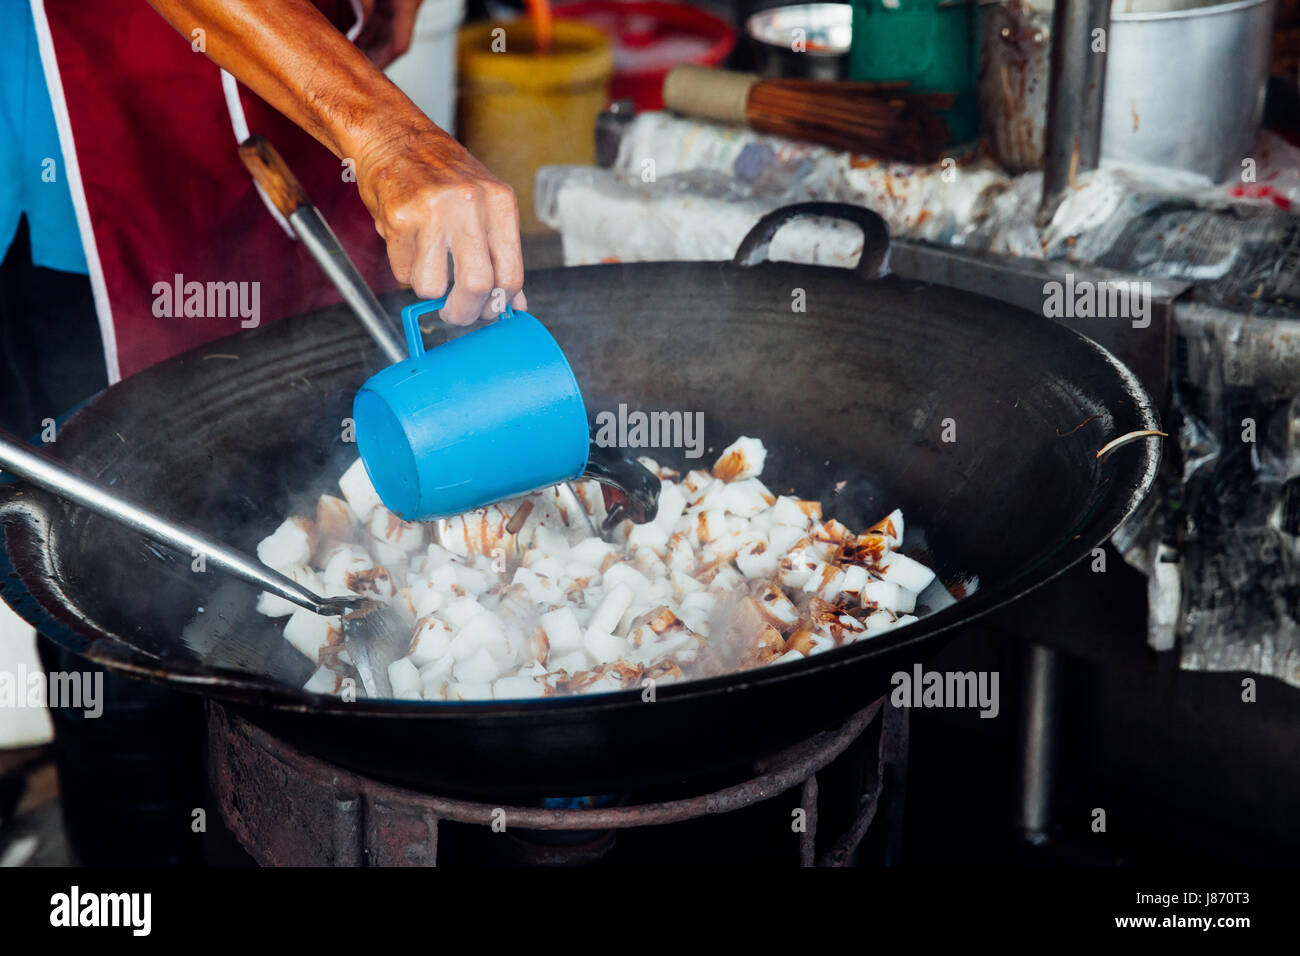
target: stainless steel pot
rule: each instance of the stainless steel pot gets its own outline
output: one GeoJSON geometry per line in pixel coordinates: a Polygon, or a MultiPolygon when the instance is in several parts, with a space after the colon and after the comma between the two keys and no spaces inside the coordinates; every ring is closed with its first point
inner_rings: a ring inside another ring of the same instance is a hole
{"type": "Polygon", "coordinates": [[[746,20],[746,32],[754,52],[757,73],[771,77],[802,77],[824,80],[845,79],[852,32],[852,9],[848,3],[811,3],[775,7],[754,13],[746,20]]]}
{"type": "MultiPolygon", "coordinates": [[[[1262,115],[1271,48],[1273,0],[1238,0],[1228,3],[1208,3],[1203,0],[1115,0],[1108,37],[1102,143],[1102,164],[1124,163],[1172,168],[1197,173],[1217,183],[1234,176],[1251,151],[1262,115]]],[[[1041,167],[1045,117],[1051,4],[1012,2],[985,19],[980,98],[985,135],[996,158],[1014,172],[1041,167]]]]}

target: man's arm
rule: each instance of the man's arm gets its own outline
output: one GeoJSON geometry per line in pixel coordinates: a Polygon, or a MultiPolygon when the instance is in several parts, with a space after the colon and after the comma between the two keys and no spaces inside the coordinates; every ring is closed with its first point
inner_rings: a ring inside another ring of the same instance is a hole
{"type": "Polygon", "coordinates": [[[340,157],[354,160],[360,194],[385,241],[394,275],[426,299],[442,295],[448,286],[447,253],[454,259],[455,287],[442,314],[447,321],[462,325],[495,313],[492,290],[500,287],[513,307],[525,308],[517,206],[512,188],[494,177],[449,135],[431,121],[307,0],[148,0],[187,39],[198,29],[204,30],[207,55],[340,157]]]}

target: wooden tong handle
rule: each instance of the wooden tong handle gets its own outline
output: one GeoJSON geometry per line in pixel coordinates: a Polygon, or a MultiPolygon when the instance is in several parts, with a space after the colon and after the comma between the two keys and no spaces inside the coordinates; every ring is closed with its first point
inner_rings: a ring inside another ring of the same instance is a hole
{"type": "Polygon", "coordinates": [[[299,182],[272,144],[261,135],[252,135],[238,146],[238,151],[241,159],[257,184],[286,218],[302,207],[311,205],[310,200],[299,182]]]}

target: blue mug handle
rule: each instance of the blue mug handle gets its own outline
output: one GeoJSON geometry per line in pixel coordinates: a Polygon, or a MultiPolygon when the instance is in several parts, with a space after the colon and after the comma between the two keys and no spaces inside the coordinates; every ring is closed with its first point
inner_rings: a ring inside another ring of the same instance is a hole
{"type": "MultiPolygon", "coordinates": [[[[426,353],[418,320],[420,316],[441,309],[449,297],[445,295],[438,298],[416,302],[403,308],[401,314],[410,359],[417,358],[426,353]]],[[[513,315],[513,310],[508,303],[499,318],[507,318],[513,315]]]]}

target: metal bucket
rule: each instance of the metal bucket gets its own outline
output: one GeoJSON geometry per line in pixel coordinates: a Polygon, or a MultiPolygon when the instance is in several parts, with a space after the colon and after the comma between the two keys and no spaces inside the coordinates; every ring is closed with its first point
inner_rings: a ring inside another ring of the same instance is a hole
{"type": "Polygon", "coordinates": [[[1121,162],[1170,167],[1199,173],[1218,183],[1239,174],[1242,160],[1251,153],[1262,116],[1271,52],[1273,0],[1249,0],[1211,5],[1195,0],[1114,0],[1108,53],[1102,144],[1103,162],[1121,162]]]}
{"type": "MultiPolygon", "coordinates": [[[[1243,0],[1210,5],[1201,0],[1114,0],[1108,40],[1102,144],[1102,164],[1122,163],[1172,168],[1197,173],[1218,183],[1239,173],[1241,160],[1250,154],[1261,119],[1270,57],[1273,0],[1243,0]]],[[[980,91],[984,135],[995,158],[1014,173],[1041,167],[1047,91],[1050,14],[1042,2],[1005,4],[985,18],[980,91]]]]}

